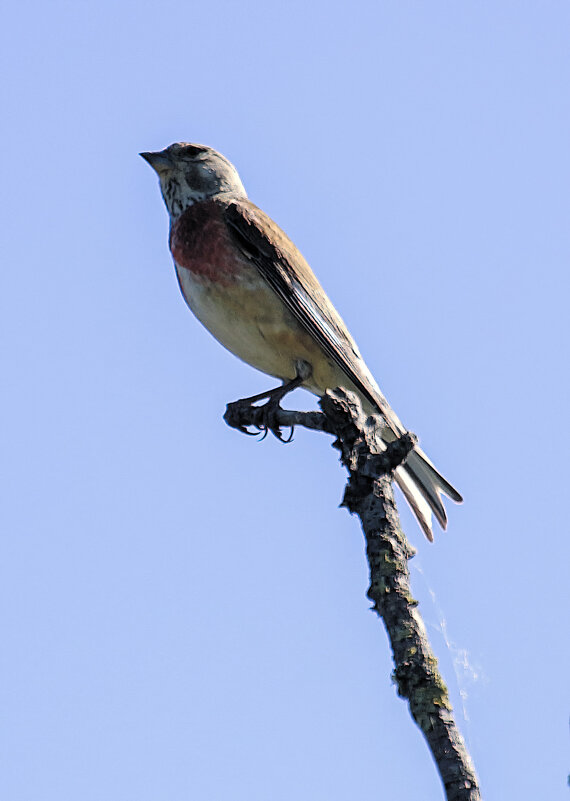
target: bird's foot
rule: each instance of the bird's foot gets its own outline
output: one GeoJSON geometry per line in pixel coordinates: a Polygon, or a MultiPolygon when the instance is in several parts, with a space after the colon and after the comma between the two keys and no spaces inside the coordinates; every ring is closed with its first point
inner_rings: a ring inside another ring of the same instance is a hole
{"type": "Polygon", "coordinates": [[[291,426],[290,434],[287,438],[283,436],[279,419],[279,412],[283,411],[280,405],[282,399],[290,392],[297,388],[311,375],[312,367],[306,362],[300,359],[296,364],[296,378],[266,392],[233,402],[228,404],[223,418],[227,424],[248,435],[253,436],[261,433],[262,441],[270,431],[277,439],[286,444],[292,441],[295,426],[291,426]],[[267,399],[266,403],[261,406],[254,405],[259,401],[267,399]],[[256,431],[250,431],[247,427],[254,427],[256,431]]]}
{"type": "Polygon", "coordinates": [[[281,427],[279,423],[280,402],[283,396],[283,387],[279,387],[271,392],[249,398],[242,399],[228,404],[224,417],[225,422],[245,434],[252,436],[260,434],[263,440],[270,431],[279,440],[286,443],[292,440],[294,427],[291,427],[291,431],[287,439],[283,436],[281,427]],[[259,407],[254,404],[263,398],[268,398],[267,402],[259,407]],[[255,430],[248,430],[252,426],[255,430]]]}

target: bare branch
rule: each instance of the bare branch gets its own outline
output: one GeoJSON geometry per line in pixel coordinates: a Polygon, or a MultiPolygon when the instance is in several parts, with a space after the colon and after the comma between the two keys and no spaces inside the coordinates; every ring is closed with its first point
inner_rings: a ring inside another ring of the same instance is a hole
{"type": "MultiPolygon", "coordinates": [[[[422,732],[431,751],[445,789],[447,801],[480,801],[481,797],[475,772],[463,739],[455,723],[447,689],[437,667],[437,662],[429,643],[426,630],[411,592],[408,561],[415,553],[401,529],[392,488],[392,472],[404,460],[417,442],[416,436],[408,433],[387,446],[378,437],[379,423],[375,417],[365,418],[357,396],[342,389],[328,391],[320,400],[321,412],[297,412],[278,410],[274,418],[278,426],[289,427],[297,425],[330,433],[336,436],[333,446],[340,451],[341,461],[350,473],[342,504],[359,516],[365,537],[370,573],[369,597],[377,614],[382,618],[390,640],[395,667],[393,678],[400,696],[407,699],[412,717],[422,732]]],[[[224,420],[242,431],[249,425],[263,430],[265,419],[259,407],[245,407],[239,404],[229,404],[224,420]]]]}
{"type": "MultiPolygon", "coordinates": [[[[332,434],[334,433],[329,424],[326,416],[323,412],[311,411],[306,412],[289,410],[278,408],[275,414],[276,421],[281,428],[292,428],[299,426],[332,434]]],[[[262,431],[265,427],[263,406],[245,406],[240,401],[228,404],[224,417],[225,422],[231,427],[241,429],[249,426],[262,431]]]]}

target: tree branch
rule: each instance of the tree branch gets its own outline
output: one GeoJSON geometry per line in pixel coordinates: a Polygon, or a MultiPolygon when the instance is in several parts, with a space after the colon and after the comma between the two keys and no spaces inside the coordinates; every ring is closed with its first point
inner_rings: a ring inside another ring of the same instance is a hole
{"type": "MultiPolygon", "coordinates": [[[[327,392],[320,400],[321,412],[296,412],[279,409],[274,415],[278,426],[291,427],[297,425],[334,434],[336,439],[332,446],[340,451],[340,459],[350,473],[342,504],[359,516],[365,537],[370,573],[369,597],[377,614],[382,618],[390,640],[395,667],[393,678],[400,696],[407,699],[412,717],[422,732],[431,751],[445,789],[447,801],[480,801],[481,797],[475,772],[464,742],[454,720],[447,688],[438,670],[437,661],[430,647],[426,630],[411,592],[408,561],[415,553],[401,529],[392,488],[393,470],[404,461],[417,442],[414,435],[408,433],[386,447],[378,438],[379,421],[373,417],[366,419],[357,396],[342,389],[327,392]]],[[[262,408],[238,404],[229,404],[224,418],[228,424],[243,430],[247,426],[264,427],[262,408]]]]}

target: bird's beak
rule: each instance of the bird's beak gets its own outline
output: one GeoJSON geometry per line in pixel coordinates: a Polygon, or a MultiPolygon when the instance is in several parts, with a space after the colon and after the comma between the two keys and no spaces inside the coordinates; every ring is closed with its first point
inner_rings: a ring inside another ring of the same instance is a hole
{"type": "Polygon", "coordinates": [[[173,168],[173,164],[169,155],[164,151],[159,151],[157,152],[143,152],[139,154],[157,173],[160,173],[173,168]]]}

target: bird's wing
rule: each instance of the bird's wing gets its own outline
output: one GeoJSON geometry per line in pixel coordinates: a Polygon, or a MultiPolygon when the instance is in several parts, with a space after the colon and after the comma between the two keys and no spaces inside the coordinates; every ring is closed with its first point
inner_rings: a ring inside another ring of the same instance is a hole
{"type": "Polygon", "coordinates": [[[301,325],[314,339],[332,361],[336,363],[365,398],[382,413],[395,435],[403,433],[403,427],[369,373],[356,345],[340,316],[335,309],[304,258],[284,232],[263,212],[248,200],[240,200],[227,203],[224,212],[225,220],[238,246],[256,267],[263,278],[284,303],[301,325]]]}

